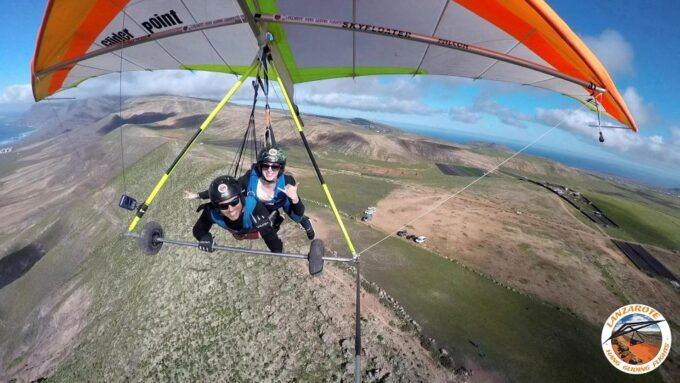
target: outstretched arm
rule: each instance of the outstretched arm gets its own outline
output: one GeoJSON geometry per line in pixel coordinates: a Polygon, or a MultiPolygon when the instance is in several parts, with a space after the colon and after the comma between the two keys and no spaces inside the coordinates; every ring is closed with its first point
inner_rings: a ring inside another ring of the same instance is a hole
{"type": "Polygon", "coordinates": [[[210,233],[210,230],[213,224],[210,218],[209,213],[209,208],[207,208],[202,210],[202,213],[198,220],[195,224],[193,228],[193,234],[197,241],[201,241],[205,235],[210,233]]]}
{"type": "Polygon", "coordinates": [[[182,193],[184,193],[183,198],[188,200],[195,199],[208,199],[209,197],[208,190],[203,191],[198,193],[194,193],[186,190],[182,193]]]}
{"type": "Polygon", "coordinates": [[[269,214],[265,207],[260,203],[258,203],[252,214],[253,225],[259,232],[265,243],[271,252],[280,253],[283,251],[283,245],[281,240],[278,235],[274,230],[271,222],[269,218],[269,214]]]}

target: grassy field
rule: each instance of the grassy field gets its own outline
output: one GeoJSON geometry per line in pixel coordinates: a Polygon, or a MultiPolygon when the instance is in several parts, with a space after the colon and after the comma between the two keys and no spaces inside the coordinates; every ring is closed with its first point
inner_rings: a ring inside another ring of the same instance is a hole
{"type": "Polygon", "coordinates": [[[444,164],[454,169],[452,170],[461,174],[448,174],[442,171],[443,174],[451,176],[461,176],[474,177],[478,177],[482,176],[485,172],[481,169],[467,166],[458,165],[454,165],[444,164]]]}
{"type": "MultiPolygon", "coordinates": [[[[638,377],[626,375],[611,367],[603,356],[599,340],[599,329],[565,312],[504,288],[456,263],[430,253],[404,240],[390,238],[362,256],[362,272],[365,278],[378,284],[400,303],[423,328],[425,334],[438,340],[438,347],[446,347],[463,365],[470,366],[470,361],[513,382],[652,382],[660,379],[657,373],[638,377]]],[[[345,223],[359,251],[379,239],[383,236],[362,224],[351,221],[345,223]]],[[[345,247],[340,236],[329,242],[332,249],[340,249],[341,256],[345,247]]],[[[329,220],[329,213],[319,212],[329,220]]]]}
{"type": "Polygon", "coordinates": [[[651,208],[634,200],[624,199],[618,196],[607,195],[600,193],[590,192],[585,195],[595,204],[623,230],[635,241],[643,243],[651,244],[671,249],[680,249],[680,218],[665,213],[651,208]]]}
{"type": "MultiPolygon", "coordinates": [[[[339,209],[344,212],[355,217],[360,217],[366,208],[374,205],[396,187],[393,183],[376,179],[336,173],[337,174],[326,174],[324,177],[331,192],[334,200],[339,209]]],[[[321,189],[318,180],[314,177],[301,178],[300,195],[303,200],[308,199],[327,204],[326,196],[321,189]]]]}
{"type": "MultiPolygon", "coordinates": [[[[680,248],[680,214],[680,199],[671,197],[649,188],[631,184],[625,185],[605,181],[597,177],[586,175],[576,178],[568,176],[554,174],[550,175],[534,175],[526,174],[527,177],[538,181],[547,181],[579,191],[589,199],[620,227],[602,228],[610,235],[617,238],[663,247],[671,250],[680,248]]],[[[578,213],[577,218],[593,228],[592,223],[578,213]]],[[[515,174],[522,174],[522,172],[510,171],[515,174]]]]}
{"type": "MultiPolygon", "coordinates": [[[[109,212],[118,218],[107,224],[97,223],[103,230],[91,245],[92,256],[87,260],[79,277],[94,295],[87,326],[81,337],[81,345],[50,379],[59,382],[85,381],[94,378],[108,381],[143,380],[195,380],[266,381],[276,377],[291,379],[296,376],[307,376],[310,380],[343,374],[338,372],[343,359],[339,349],[325,349],[316,332],[303,333],[304,329],[291,320],[275,317],[276,321],[264,320],[260,317],[286,306],[288,315],[312,321],[312,328],[323,325],[323,318],[314,312],[303,314],[313,291],[298,291],[297,287],[309,278],[297,272],[292,263],[270,258],[249,258],[231,254],[206,254],[190,249],[166,247],[157,257],[142,256],[134,241],[119,236],[116,231],[132,217],[123,210],[111,207],[109,212]],[[289,353],[297,355],[293,362],[283,357],[289,353]]],[[[195,159],[212,153],[210,147],[189,157],[153,204],[144,221],[156,220],[162,223],[167,235],[176,238],[191,238],[191,227],[196,218],[195,201],[182,201],[181,190],[192,190],[223,171],[221,164],[206,167],[195,159]]],[[[146,194],[158,177],[157,170],[171,160],[175,151],[173,145],[165,145],[142,159],[126,172],[128,193],[139,197],[146,194]]],[[[221,231],[215,233],[219,244],[262,247],[260,242],[236,242],[221,231]]],[[[291,235],[286,242],[286,248],[293,252],[308,241],[291,235]]],[[[123,179],[119,176],[112,183],[114,189],[121,190],[123,179]]]]}
{"type": "MultiPolygon", "coordinates": [[[[337,341],[322,338],[335,319],[323,312],[318,292],[307,289],[307,280],[289,263],[278,260],[246,260],[237,256],[207,255],[192,249],[164,250],[162,256],[143,257],[133,242],[120,236],[133,214],[114,206],[122,190],[142,202],[183,144],[170,141],[128,167],[124,178],[118,175],[110,184],[71,205],[63,218],[71,238],[53,249],[23,278],[0,292],[0,299],[13,295],[0,306],[2,314],[13,321],[10,327],[4,327],[1,339],[21,329],[21,322],[49,291],[72,281],[87,288],[94,298],[80,344],[52,379],[56,381],[111,380],[193,381],[198,380],[266,381],[275,379],[312,381],[345,379],[351,375],[343,370],[347,359],[337,341]],[[87,244],[77,242],[83,235],[77,229],[89,230],[87,244]],[[311,321],[310,327],[297,325],[299,318],[311,321]]],[[[606,362],[599,344],[599,329],[563,310],[503,287],[457,263],[431,253],[403,239],[390,238],[362,256],[362,275],[391,294],[438,344],[454,354],[456,363],[490,372],[514,382],[648,382],[661,380],[658,373],[635,377],[618,372],[606,362]]],[[[340,171],[342,164],[411,169],[415,172],[405,177],[357,176],[331,171],[324,174],[339,210],[358,219],[366,207],[373,206],[402,183],[443,188],[454,192],[476,179],[477,172],[465,177],[444,176],[433,163],[419,162],[404,164],[342,155],[329,149],[318,151],[320,166],[340,171]]],[[[680,220],[676,213],[662,214],[662,206],[674,202],[655,194],[635,194],[634,190],[618,188],[595,178],[575,179],[549,174],[549,181],[579,188],[621,227],[620,236],[666,247],[680,246],[680,220]]],[[[196,146],[178,168],[144,219],[161,221],[169,237],[190,240],[198,202],[181,200],[182,190],[203,191],[212,178],[225,172],[231,157],[230,149],[208,143],[196,146]]],[[[498,203],[511,192],[521,194],[527,183],[506,177],[489,177],[479,181],[469,192],[498,203]]],[[[327,222],[333,222],[328,209],[310,202],[328,203],[314,175],[299,177],[301,198],[309,200],[308,208],[327,222]]],[[[503,204],[548,218],[554,196],[526,193],[526,197],[503,204]]],[[[382,238],[382,234],[354,220],[345,221],[359,251],[382,238]]],[[[300,231],[284,230],[285,250],[303,251],[308,242],[300,231]]],[[[289,163],[302,168],[308,163],[303,150],[297,146],[289,150],[289,163]]],[[[334,227],[328,246],[348,257],[342,238],[334,227]]],[[[375,337],[368,323],[365,334],[368,344],[380,343],[385,356],[393,351],[375,337]]],[[[241,245],[220,231],[216,239],[220,244],[241,245]]],[[[503,159],[508,153],[485,147],[479,151],[503,159]]],[[[25,359],[22,354],[4,364],[16,365],[25,359]]],[[[532,246],[523,242],[518,249],[530,254],[532,246]]],[[[250,242],[246,245],[262,248],[262,243],[250,242]]]]}
{"type": "MultiPolygon", "coordinates": [[[[114,178],[111,183],[81,199],[69,212],[84,229],[51,251],[26,277],[9,287],[26,289],[26,296],[11,290],[14,297],[27,297],[26,310],[36,306],[49,293],[39,289],[35,299],[27,292],[42,280],[49,281],[56,292],[65,283],[73,282],[69,291],[81,290],[91,304],[77,302],[86,314],[85,327],[79,335],[78,343],[49,381],[62,382],[97,380],[107,381],[336,381],[352,379],[352,310],[337,308],[339,289],[334,278],[310,278],[303,263],[277,258],[244,256],[237,254],[207,254],[194,249],[165,246],[157,256],[144,256],[138,249],[134,241],[120,236],[133,214],[115,206],[122,190],[142,201],[179,149],[177,144],[168,142],[128,167],[126,174],[114,178]]],[[[210,145],[201,145],[189,155],[153,203],[144,221],[155,220],[162,223],[167,237],[191,239],[191,227],[196,219],[198,201],[182,200],[182,190],[197,190],[224,170],[224,163],[213,159],[225,155],[224,150],[210,145]]],[[[369,320],[364,325],[364,349],[371,357],[364,361],[364,382],[372,374],[387,370],[395,379],[407,381],[426,379],[433,372],[414,362],[423,358],[421,350],[416,358],[388,335],[386,324],[369,320]]],[[[295,224],[284,224],[280,233],[287,251],[305,253],[309,242],[295,224]]],[[[213,231],[219,244],[262,249],[266,246],[260,241],[235,241],[222,230],[213,231]]],[[[6,355],[3,365],[17,367],[32,357],[17,343],[2,343],[22,352],[6,355]]],[[[39,334],[39,330],[21,322],[28,313],[13,302],[12,331],[27,330],[39,334]]],[[[27,338],[15,336],[18,343],[27,338]]],[[[388,183],[381,192],[388,193],[388,183]]]]}

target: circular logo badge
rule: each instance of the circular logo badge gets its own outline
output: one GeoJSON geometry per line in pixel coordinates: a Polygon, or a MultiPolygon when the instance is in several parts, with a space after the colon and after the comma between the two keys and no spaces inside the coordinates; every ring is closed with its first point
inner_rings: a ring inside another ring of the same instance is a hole
{"type": "Polygon", "coordinates": [[[632,304],[620,308],[610,315],[603,328],[601,338],[603,350],[610,363],[620,370],[630,374],[642,374],[650,372],[660,366],[669,354],[671,345],[671,334],[669,325],[661,314],[656,310],[648,306],[639,304],[632,304]]]}
{"type": "Polygon", "coordinates": [[[271,148],[268,152],[268,154],[272,156],[276,156],[278,153],[277,149],[273,148],[271,148]]]}
{"type": "Polygon", "coordinates": [[[218,188],[218,192],[222,193],[226,193],[228,190],[228,188],[226,184],[219,184],[217,190],[218,188]]]}

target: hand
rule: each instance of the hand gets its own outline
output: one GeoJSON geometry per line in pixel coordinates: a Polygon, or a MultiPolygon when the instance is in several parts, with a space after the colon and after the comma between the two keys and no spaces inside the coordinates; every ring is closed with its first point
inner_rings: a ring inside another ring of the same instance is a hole
{"type": "Polygon", "coordinates": [[[198,249],[207,252],[213,252],[214,240],[212,234],[208,233],[201,237],[201,239],[198,243],[198,249]]]}
{"type": "Polygon", "coordinates": [[[188,191],[185,190],[184,192],[183,199],[189,200],[194,199],[200,199],[199,194],[188,191]]]}
{"type": "Polygon", "coordinates": [[[288,198],[290,198],[293,204],[297,204],[299,201],[299,197],[297,191],[297,189],[299,185],[299,183],[296,185],[287,184],[284,189],[279,188],[278,190],[279,190],[285,193],[288,198]]]}

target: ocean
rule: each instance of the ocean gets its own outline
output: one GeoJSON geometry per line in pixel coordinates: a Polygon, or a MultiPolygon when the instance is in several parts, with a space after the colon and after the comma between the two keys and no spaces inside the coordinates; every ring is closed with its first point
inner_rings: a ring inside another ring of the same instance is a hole
{"type": "MultiPolygon", "coordinates": [[[[605,159],[567,153],[535,145],[527,149],[524,153],[549,159],[559,162],[565,165],[584,170],[628,179],[656,187],[667,188],[680,188],[680,173],[669,169],[657,168],[627,161],[614,162],[605,159]]],[[[400,124],[393,122],[385,122],[386,124],[408,132],[446,141],[463,144],[474,142],[483,142],[500,144],[519,151],[526,143],[509,140],[493,136],[452,131],[444,131],[440,129],[408,124],[400,124]]],[[[0,115],[0,152],[4,151],[34,133],[36,129],[22,125],[18,122],[18,116],[10,116],[0,115]]]]}
{"type": "Polygon", "coordinates": [[[5,116],[0,116],[0,150],[13,145],[25,138],[29,136],[37,130],[35,129],[21,125],[16,118],[5,116]]]}
{"type": "MultiPolygon", "coordinates": [[[[680,172],[676,172],[669,169],[655,167],[623,160],[616,162],[606,159],[562,152],[535,145],[527,149],[523,153],[556,161],[568,166],[601,174],[619,177],[656,187],[665,188],[675,188],[680,187],[680,172]]],[[[409,124],[400,124],[393,122],[384,122],[386,124],[408,132],[450,142],[464,144],[475,142],[493,143],[503,145],[513,150],[521,150],[528,142],[514,141],[482,134],[471,134],[462,132],[450,131],[409,124]]]]}

